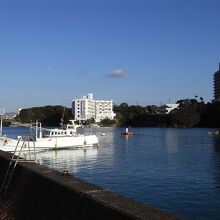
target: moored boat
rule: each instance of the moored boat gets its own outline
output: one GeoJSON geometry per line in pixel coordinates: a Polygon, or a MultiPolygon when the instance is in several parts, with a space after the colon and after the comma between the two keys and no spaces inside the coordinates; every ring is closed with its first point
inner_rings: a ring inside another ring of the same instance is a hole
{"type": "Polygon", "coordinates": [[[211,135],[219,135],[220,133],[219,131],[209,131],[208,134],[211,135]]]}
{"type": "MultiPolygon", "coordinates": [[[[41,123],[36,123],[36,127],[31,127],[36,130],[34,138],[34,141],[30,141],[29,144],[30,148],[33,148],[35,144],[35,147],[36,151],[59,149],[71,148],[90,147],[97,147],[99,144],[98,139],[96,135],[88,135],[80,134],[77,132],[77,128],[81,126],[80,125],[76,125],[73,120],[71,120],[71,124],[68,124],[59,128],[50,129],[44,128],[41,127],[41,123]]],[[[6,137],[6,135],[1,135],[0,140],[0,150],[7,151],[14,151],[15,148],[18,142],[19,137],[16,139],[6,137]]],[[[22,143],[19,143],[18,148],[21,147],[22,143]]],[[[25,147],[23,147],[23,150],[25,150],[25,147]]]]}
{"type": "Polygon", "coordinates": [[[129,136],[133,135],[133,132],[129,131],[128,132],[128,128],[126,128],[126,131],[122,132],[121,135],[124,135],[129,136]]]}

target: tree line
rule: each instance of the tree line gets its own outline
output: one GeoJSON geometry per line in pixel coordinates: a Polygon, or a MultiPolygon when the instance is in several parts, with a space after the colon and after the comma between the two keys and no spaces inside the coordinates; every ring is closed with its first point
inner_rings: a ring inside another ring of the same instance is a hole
{"type": "Polygon", "coordinates": [[[19,114],[19,115],[16,116],[15,120],[22,123],[33,123],[37,121],[41,122],[43,126],[58,126],[63,120],[63,123],[67,123],[70,119],[73,119],[73,116],[70,108],[67,108],[63,106],[53,106],[47,105],[49,106],[39,107],[35,107],[26,109],[22,109],[19,114]]]}
{"type": "Polygon", "coordinates": [[[220,127],[220,103],[207,103],[206,105],[201,97],[200,101],[193,99],[181,100],[177,101],[179,107],[173,110],[168,114],[163,114],[155,113],[155,111],[150,112],[147,107],[135,106],[134,105],[130,106],[128,104],[124,103],[118,106],[114,106],[114,110],[117,114],[116,119],[119,126],[145,127],[173,127],[177,128],[178,127],[182,128],[197,127],[220,127]]]}
{"type": "MultiPolygon", "coordinates": [[[[114,105],[113,109],[116,114],[115,120],[105,119],[98,123],[102,126],[114,126],[123,127],[127,126],[138,127],[179,127],[183,128],[194,127],[220,127],[220,103],[209,103],[205,104],[202,99],[199,101],[195,99],[188,99],[186,100],[181,100],[177,101],[179,108],[175,109],[168,114],[160,114],[155,111],[155,109],[149,112],[149,108],[137,105],[128,105],[127,103],[123,103],[119,105],[114,105]]],[[[74,119],[70,108],[68,108],[61,106],[47,106],[43,107],[37,107],[25,109],[21,110],[20,114],[14,120],[24,123],[34,122],[37,120],[41,121],[43,125],[48,126],[56,126],[60,124],[62,118],[65,124],[71,119],[74,119]]],[[[90,119],[85,122],[85,126],[94,123],[94,119],[90,119]]]]}

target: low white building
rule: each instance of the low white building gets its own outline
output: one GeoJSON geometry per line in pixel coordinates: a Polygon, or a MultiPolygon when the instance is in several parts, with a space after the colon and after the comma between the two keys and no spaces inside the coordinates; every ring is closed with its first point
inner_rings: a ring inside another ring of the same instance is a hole
{"type": "Polygon", "coordinates": [[[160,106],[159,109],[160,114],[168,114],[173,110],[179,107],[179,104],[167,104],[160,106]]]}
{"type": "Polygon", "coordinates": [[[14,112],[9,112],[11,113],[6,113],[3,115],[2,116],[3,119],[13,119],[18,115],[14,112]]]}
{"type": "Polygon", "coordinates": [[[90,93],[89,94],[79,99],[74,99],[72,103],[72,112],[74,116],[75,120],[84,121],[85,121],[88,119],[94,118],[96,122],[100,122],[102,120],[107,118],[113,120],[116,114],[113,111],[113,101],[111,100],[95,100],[93,99],[93,95],[94,94],[90,93]]]}

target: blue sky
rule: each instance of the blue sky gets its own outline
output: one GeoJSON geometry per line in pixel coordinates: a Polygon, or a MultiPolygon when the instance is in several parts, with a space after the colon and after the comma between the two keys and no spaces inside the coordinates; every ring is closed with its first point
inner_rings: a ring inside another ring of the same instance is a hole
{"type": "Polygon", "coordinates": [[[0,0],[0,72],[1,76],[0,97],[0,107],[4,107],[8,111],[14,111],[19,108],[59,104],[70,107],[72,99],[80,97],[90,92],[94,94],[95,99],[112,99],[117,104],[124,103],[144,105],[168,103],[169,99],[172,103],[183,98],[192,98],[196,95],[203,97],[207,102],[213,98],[213,73],[217,70],[220,59],[220,16],[219,12],[220,0],[83,0],[0,0]]]}

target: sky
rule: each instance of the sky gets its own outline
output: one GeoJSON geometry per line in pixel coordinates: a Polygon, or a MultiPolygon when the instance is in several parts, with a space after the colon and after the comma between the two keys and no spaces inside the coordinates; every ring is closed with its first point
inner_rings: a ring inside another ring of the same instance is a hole
{"type": "Polygon", "coordinates": [[[220,60],[220,0],[214,0],[65,0],[0,0],[0,79],[1,83],[0,90],[0,108],[5,108],[7,112],[15,111],[19,108],[25,108],[49,105],[62,105],[70,107],[73,99],[82,97],[88,93],[93,93],[95,99],[113,100],[116,105],[126,101],[129,105],[136,104],[144,106],[153,104],[158,105],[168,103],[174,103],[179,99],[199,97],[203,97],[206,102],[211,101],[213,97],[213,73],[217,71],[220,60]]]}

